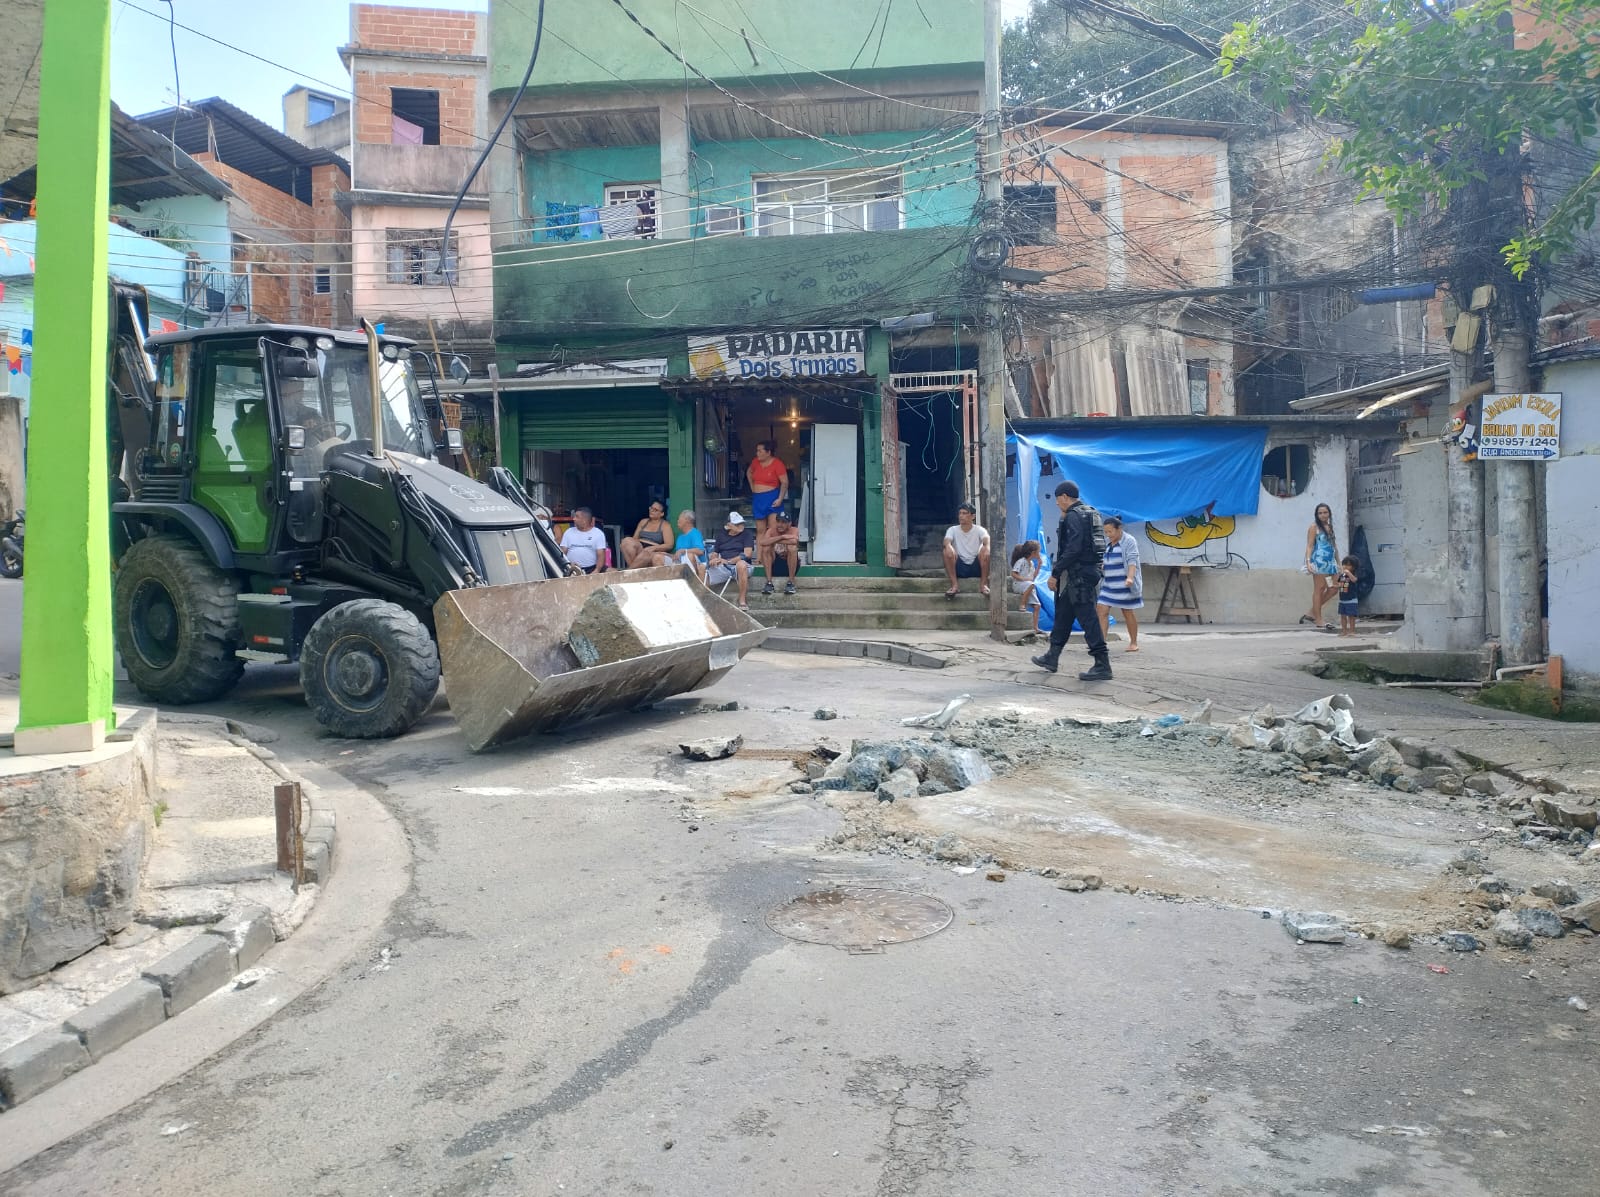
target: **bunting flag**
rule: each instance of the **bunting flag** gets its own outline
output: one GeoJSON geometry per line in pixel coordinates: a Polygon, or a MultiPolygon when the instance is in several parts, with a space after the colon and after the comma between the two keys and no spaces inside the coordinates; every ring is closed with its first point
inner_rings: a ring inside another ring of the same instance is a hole
{"type": "Polygon", "coordinates": [[[22,364],[22,357],[20,347],[8,344],[4,348],[4,355],[10,374],[17,374],[21,372],[22,364]]]}

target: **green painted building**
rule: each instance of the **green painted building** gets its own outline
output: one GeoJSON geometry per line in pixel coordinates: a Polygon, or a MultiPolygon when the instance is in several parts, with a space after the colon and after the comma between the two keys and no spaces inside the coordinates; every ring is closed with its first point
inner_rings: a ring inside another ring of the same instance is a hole
{"type": "MultiPolygon", "coordinates": [[[[495,242],[495,343],[504,385],[503,456],[533,495],[558,510],[587,504],[608,527],[628,534],[653,499],[697,511],[707,534],[751,500],[744,474],[758,441],[770,440],[789,469],[790,501],[814,564],[856,573],[896,567],[910,524],[947,525],[969,486],[973,351],[961,332],[978,307],[966,267],[978,197],[975,136],[982,85],[982,6],[969,0],[933,0],[882,9],[849,0],[817,0],[805,6],[705,0],[690,9],[666,0],[598,0],[585,6],[548,5],[537,64],[491,167],[495,242]]],[[[497,120],[515,96],[534,38],[533,5],[490,3],[491,115],[497,120]]]]}

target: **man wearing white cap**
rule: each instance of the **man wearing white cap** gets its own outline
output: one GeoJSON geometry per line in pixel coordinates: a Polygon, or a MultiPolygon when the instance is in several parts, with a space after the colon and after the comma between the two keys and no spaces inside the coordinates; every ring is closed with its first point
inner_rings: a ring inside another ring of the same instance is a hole
{"type": "Polygon", "coordinates": [[[720,587],[731,579],[738,579],[738,607],[747,610],[747,598],[751,567],[755,549],[754,537],[739,512],[732,512],[722,532],[715,537],[707,565],[706,584],[711,587],[720,587]]]}

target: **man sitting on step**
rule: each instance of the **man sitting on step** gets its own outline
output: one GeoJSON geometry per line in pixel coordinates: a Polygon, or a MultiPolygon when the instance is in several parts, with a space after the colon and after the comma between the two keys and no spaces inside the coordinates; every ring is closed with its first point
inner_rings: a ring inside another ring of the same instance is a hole
{"type": "Polygon", "coordinates": [[[795,580],[799,567],[799,534],[786,510],[774,511],[774,528],[762,530],[757,539],[758,558],[767,578],[761,594],[768,595],[774,594],[774,579],[779,576],[786,577],[785,595],[796,594],[795,580]]]}

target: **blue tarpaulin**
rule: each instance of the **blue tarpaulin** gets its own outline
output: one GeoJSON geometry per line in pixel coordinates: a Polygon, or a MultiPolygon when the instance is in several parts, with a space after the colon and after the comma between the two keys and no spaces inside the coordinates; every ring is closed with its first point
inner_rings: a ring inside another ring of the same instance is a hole
{"type": "Polygon", "coordinates": [[[1257,511],[1267,430],[1264,426],[1174,426],[1097,428],[1088,420],[1084,429],[1025,436],[1013,433],[1008,442],[1018,450],[1018,484],[1024,537],[1040,539],[1046,554],[1054,548],[1055,513],[1042,511],[1039,498],[1040,452],[1050,454],[1057,474],[1078,483],[1084,500],[1106,515],[1116,514],[1131,523],[1165,519],[1178,519],[1210,510],[1215,515],[1254,515],[1257,511]]]}

